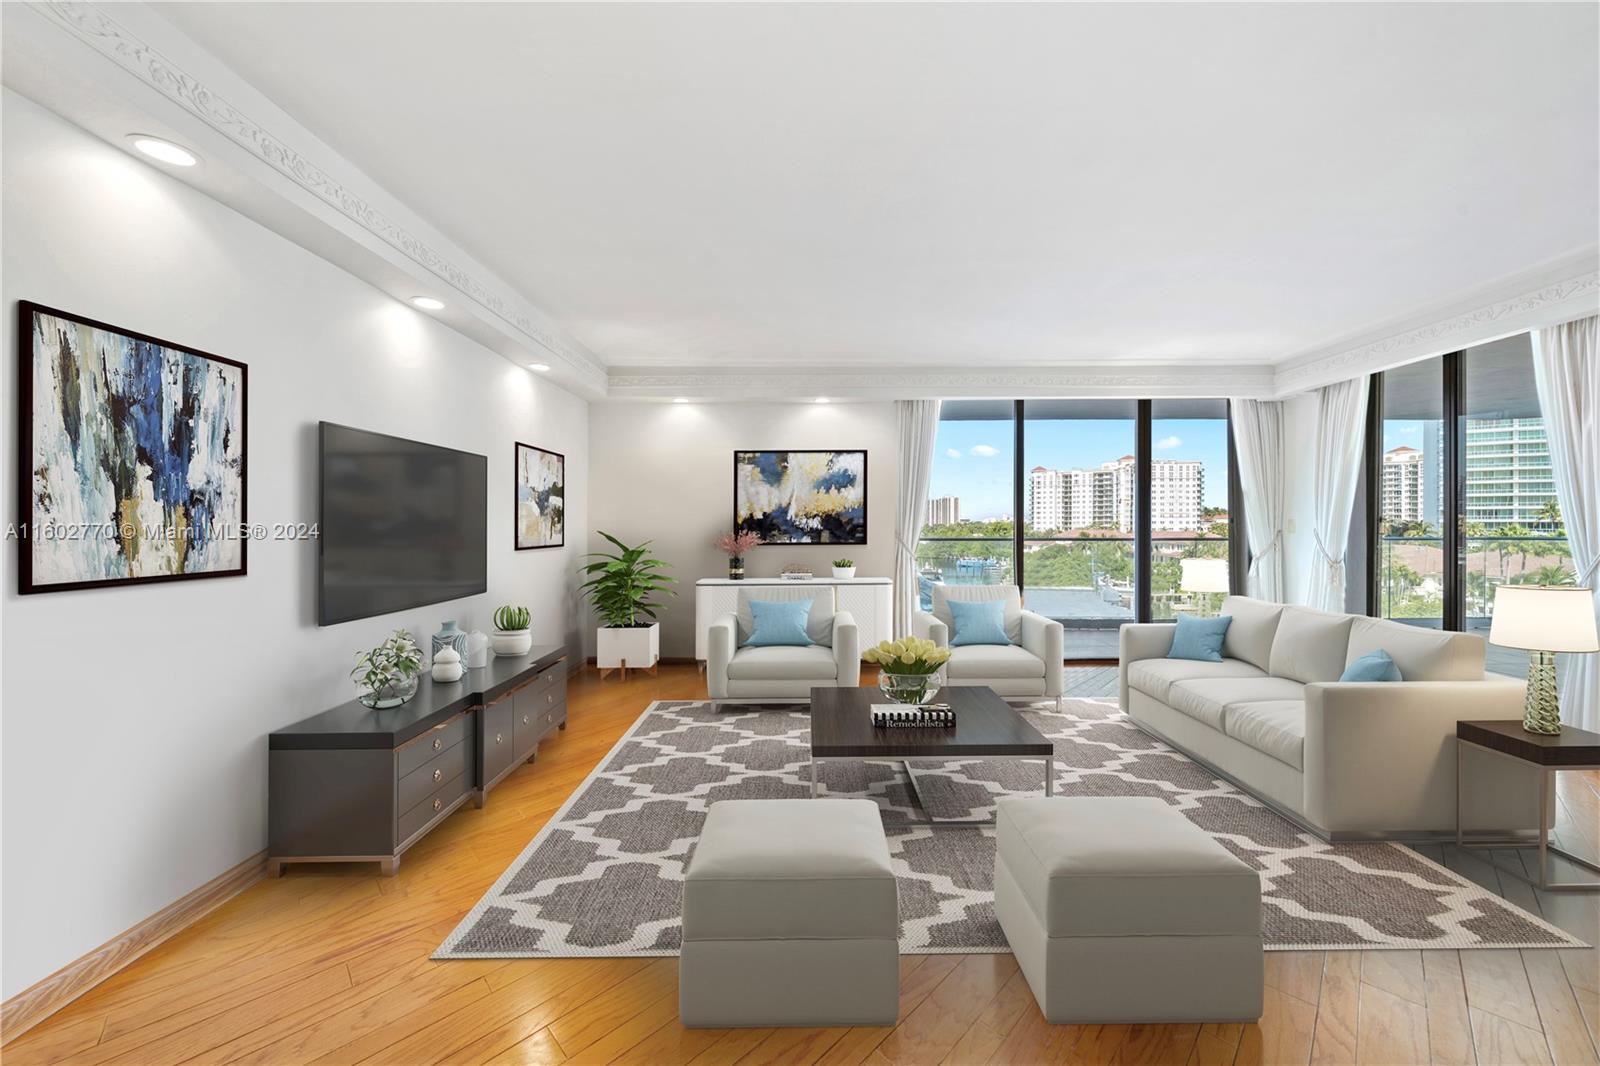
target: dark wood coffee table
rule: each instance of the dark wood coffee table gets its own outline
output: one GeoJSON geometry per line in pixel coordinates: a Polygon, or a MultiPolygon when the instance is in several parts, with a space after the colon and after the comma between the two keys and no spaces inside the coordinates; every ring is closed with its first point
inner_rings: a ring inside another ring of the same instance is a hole
{"type": "Polygon", "coordinates": [[[1465,720],[1458,722],[1457,739],[1456,845],[1462,848],[1489,847],[1493,845],[1469,845],[1464,842],[1461,822],[1462,752],[1467,744],[1538,767],[1540,824],[1538,842],[1539,865],[1537,881],[1494,863],[1502,872],[1531,883],[1544,891],[1600,892],[1600,882],[1552,882],[1549,871],[1548,855],[1552,853],[1591,871],[1600,872],[1600,865],[1550,844],[1548,815],[1554,774],[1562,770],[1600,770],[1600,734],[1568,726],[1556,735],[1532,733],[1523,729],[1520,720],[1465,720]]]}
{"type": "MultiPolygon", "coordinates": [[[[987,686],[952,686],[940,688],[935,702],[948,704],[956,713],[956,725],[951,728],[875,728],[871,721],[870,706],[892,702],[876,686],[852,688],[818,687],[811,690],[810,728],[812,753],[811,790],[814,797],[819,794],[817,767],[822,760],[846,759],[896,761],[907,760],[951,761],[966,758],[1010,758],[1041,759],[1044,764],[1044,794],[1053,795],[1054,751],[1052,743],[987,686]]],[[[952,825],[982,824],[970,822],[948,822],[952,825]]]]}

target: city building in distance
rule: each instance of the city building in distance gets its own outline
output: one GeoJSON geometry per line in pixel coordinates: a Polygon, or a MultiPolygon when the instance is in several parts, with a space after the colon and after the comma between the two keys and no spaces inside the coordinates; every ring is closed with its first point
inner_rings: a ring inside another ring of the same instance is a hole
{"type": "Polygon", "coordinates": [[[958,524],[961,520],[959,497],[951,495],[932,498],[928,501],[927,525],[951,525],[958,524]]]}
{"type": "MultiPolygon", "coordinates": [[[[1135,461],[1132,455],[1089,469],[1054,470],[1039,466],[1030,471],[1030,526],[1037,532],[1098,528],[1130,533],[1134,526],[1135,488],[1135,461]]],[[[1196,460],[1157,459],[1151,462],[1151,507],[1152,529],[1167,532],[1202,531],[1208,523],[1203,514],[1204,480],[1203,462],[1196,460]]]]}

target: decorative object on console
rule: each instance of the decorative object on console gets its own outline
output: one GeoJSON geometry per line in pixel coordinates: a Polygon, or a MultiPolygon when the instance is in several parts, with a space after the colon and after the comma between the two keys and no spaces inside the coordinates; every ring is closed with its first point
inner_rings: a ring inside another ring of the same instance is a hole
{"type": "Polygon", "coordinates": [[[454,647],[448,645],[435,650],[430,674],[434,681],[440,683],[452,683],[460,680],[464,672],[461,655],[454,647]]]}
{"type": "Polygon", "coordinates": [[[490,641],[488,635],[479,630],[474,629],[467,636],[467,650],[464,658],[465,666],[470,669],[475,669],[487,666],[489,661],[490,641]]]}
{"type": "Polygon", "coordinates": [[[648,554],[649,542],[630,547],[609,533],[598,531],[618,551],[588,553],[592,561],[579,570],[589,578],[580,589],[600,616],[602,625],[597,629],[596,662],[603,677],[608,669],[620,668],[625,676],[627,667],[655,669],[659,656],[659,625],[655,620],[660,603],[654,598],[659,594],[676,595],[669,587],[676,580],[663,572],[668,564],[648,554]]]}
{"type": "Polygon", "coordinates": [[[729,557],[729,570],[728,575],[731,580],[743,580],[745,575],[744,564],[744,556],[761,544],[760,537],[752,532],[726,532],[718,535],[713,541],[713,545],[716,549],[729,557]]]}
{"type": "Polygon", "coordinates": [[[468,635],[465,631],[460,630],[455,620],[446,620],[439,631],[431,637],[431,654],[436,662],[441,649],[449,647],[458,653],[458,661],[465,661],[468,635]]]}
{"type": "Polygon", "coordinates": [[[814,578],[813,572],[808,568],[800,564],[790,564],[785,566],[780,576],[783,580],[802,581],[808,581],[814,578]]]}
{"type": "Polygon", "coordinates": [[[1575,586],[1504,585],[1496,590],[1489,642],[1501,646],[1529,651],[1529,670],[1525,697],[1523,727],[1528,732],[1551,735],[1562,732],[1554,653],[1591,653],[1600,650],[1594,611],[1593,589],[1575,586]]]}
{"type": "Polygon", "coordinates": [[[832,578],[844,580],[854,579],[856,568],[854,561],[848,558],[841,558],[833,560],[832,567],[832,578]]]}
{"type": "Polygon", "coordinates": [[[422,651],[407,631],[398,629],[393,635],[374,648],[357,654],[357,664],[349,674],[361,690],[358,699],[364,704],[377,710],[400,706],[415,695],[423,662],[422,651]]]}
{"type": "Polygon", "coordinates": [[[533,646],[530,628],[531,616],[529,609],[524,606],[504,605],[494,611],[495,632],[492,639],[493,649],[496,655],[507,656],[525,655],[533,646]]]}
{"type": "Polygon", "coordinates": [[[950,658],[952,652],[929,639],[910,637],[900,640],[884,641],[862,653],[862,660],[880,666],[879,687],[888,698],[900,704],[924,704],[936,695],[943,682],[939,671],[950,658]]]}
{"type": "Polygon", "coordinates": [[[22,300],[19,375],[21,448],[18,455],[24,534],[19,539],[19,594],[246,574],[246,544],[239,531],[246,521],[246,366],[238,362],[22,300]]]}
{"type": "Polygon", "coordinates": [[[564,546],[564,455],[518,442],[514,445],[515,503],[514,549],[521,550],[564,546]]]}
{"type": "Polygon", "coordinates": [[[735,451],[735,530],[755,532],[763,544],[867,544],[867,452],[863,450],[842,451],[735,451]]]}

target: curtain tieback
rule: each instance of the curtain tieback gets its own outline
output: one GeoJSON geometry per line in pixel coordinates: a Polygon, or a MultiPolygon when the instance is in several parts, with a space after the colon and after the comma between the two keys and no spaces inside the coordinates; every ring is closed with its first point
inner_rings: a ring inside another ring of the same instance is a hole
{"type": "Polygon", "coordinates": [[[1318,549],[1328,563],[1330,583],[1344,583],[1345,553],[1334,556],[1327,548],[1320,531],[1314,531],[1314,537],[1318,549]]]}
{"type": "Polygon", "coordinates": [[[1279,530],[1259,553],[1254,554],[1249,563],[1246,574],[1253,574],[1260,563],[1266,559],[1268,555],[1278,550],[1281,545],[1282,531],[1279,530]]]}

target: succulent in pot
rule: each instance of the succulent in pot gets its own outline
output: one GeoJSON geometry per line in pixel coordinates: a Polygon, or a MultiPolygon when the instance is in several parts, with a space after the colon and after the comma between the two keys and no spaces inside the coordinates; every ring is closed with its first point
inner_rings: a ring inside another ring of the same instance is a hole
{"type": "Polygon", "coordinates": [[[846,580],[854,578],[856,570],[855,561],[849,558],[840,558],[832,561],[832,577],[841,580],[846,580]]]}
{"type": "Polygon", "coordinates": [[[530,628],[531,614],[526,606],[504,605],[496,609],[493,616],[495,627],[491,642],[495,654],[501,656],[514,656],[525,655],[531,650],[532,640],[530,628]]]}
{"type": "Polygon", "coordinates": [[[374,648],[357,654],[357,663],[349,675],[361,691],[357,698],[364,704],[377,710],[399,706],[415,695],[423,667],[423,652],[406,630],[397,630],[393,635],[374,648]]]}

